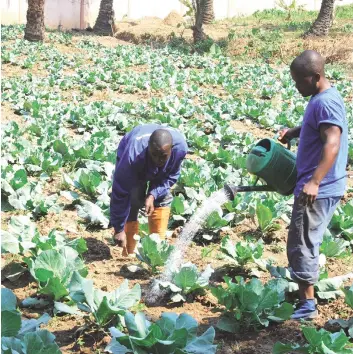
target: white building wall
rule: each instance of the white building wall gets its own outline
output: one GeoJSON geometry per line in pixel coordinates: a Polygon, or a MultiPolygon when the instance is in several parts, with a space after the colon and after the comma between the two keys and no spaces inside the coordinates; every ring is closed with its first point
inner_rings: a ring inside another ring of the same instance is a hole
{"type": "Polygon", "coordinates": [[[22,0],[1,0],[0,3],[1,3],[0,7],[1,11],[1,24],[5,25],[12,24],[21,24],[26,22],[27,2],[28,1],[22,0]]]}
{"type": "MultiPolygon", "coordinates": [[[[45,0],[45,25],[51,28],[58,28],[60,25],[62,29],[81,28],[86,28],[88,25],[93,26],[98,15],[100,0],[45,0]]],[[[117,20],[121,20],[125,16],[131,19],[139,19],[143,17],[154,17],[165,18],[173,9],[182,15],[185,13],[185,7],[177,0],[114,0],[114,8],[117,20]]],[[[216,19],[229,18],[241,15],[248,15],[258,10],[270,9],[275,7],[275,0],[214,0],[214,7],[216,19]]],[[[22,24],[26,22],[27,0],[1,0],[1,22],[3,25],[14,24],[22,24]]],[[[298,4],[305,5],[306,10],[318,10],[321,4],[321,0],[298,0],[298,4]]],[[[335,5],[352,4],[353,0],[337,0],[335,5]]]]}

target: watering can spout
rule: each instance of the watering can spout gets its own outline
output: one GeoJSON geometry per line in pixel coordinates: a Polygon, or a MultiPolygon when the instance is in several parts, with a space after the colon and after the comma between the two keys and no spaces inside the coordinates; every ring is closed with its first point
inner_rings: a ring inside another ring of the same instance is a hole
{"type": "Polygon", "coordinates": [[[225,184],[223,188],[229,199],[232,201],[234,200],[237,193],[242,192],[272,192],[276,190],[271,186],[267,185],[263,185],[243,186],[236,186],[232,184],[225,184]]]}
{"type": "Polygon", "coordinates": [[[224,187],[224,189],[227,195],[230,200],[234,200],[237,192],[237,189],[238,187],[232,184],[225,184],[224,187]]]}

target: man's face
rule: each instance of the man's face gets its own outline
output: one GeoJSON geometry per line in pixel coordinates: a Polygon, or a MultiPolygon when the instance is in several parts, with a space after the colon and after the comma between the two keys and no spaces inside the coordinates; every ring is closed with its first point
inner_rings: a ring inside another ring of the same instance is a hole
{"type": "Polygon", "coordinates": [[[172,148],[170,145],[165,145],[160,148],[158,148],[153,144],[149,144],[148,151],[150,157],[154,165],[158,167],[163,167],[171,156],[172,148]]]}
{"type": "Polygon", "coordinates": [[[320,75],[318,74],[310,76],[305,76],[297,73],[293,71],[291,71],[291,75],[296,85],[296,87],[299,92],[303,97],[307,97],[313,95],[317,93],[317,84],[320,79],[320,75]]]}

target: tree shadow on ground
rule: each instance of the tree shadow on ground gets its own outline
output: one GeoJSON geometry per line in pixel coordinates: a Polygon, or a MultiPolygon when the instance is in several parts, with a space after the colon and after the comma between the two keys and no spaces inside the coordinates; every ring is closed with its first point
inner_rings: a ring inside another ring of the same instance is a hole
{"type": "Polygon", "coordinates": [[[84,257],[85,262],[90,263],[96,261],[107,260],[112,259],[112,257],[110,249],[107,244],[94,238],[85,238],[87,245],[88,250],[83,254],[83,259],[84,257]]]}

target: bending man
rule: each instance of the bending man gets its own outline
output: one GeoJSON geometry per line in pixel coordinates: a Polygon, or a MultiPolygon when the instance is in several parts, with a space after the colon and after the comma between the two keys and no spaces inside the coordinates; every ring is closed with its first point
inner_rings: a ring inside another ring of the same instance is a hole
{"type": "Polygon", "coordinates": [[[305,97],[312,96],[304,113],[302,126],[290,129],[286,129],[280,132],[280,141],[284,143],[293,138],[300,137],[296,163],[297,167],[297,184],[294,192],[295,198],[287,244],[287,255],[293,278],[299,285],[300,303],[292,318],[297,320],[304,319],[313,319],[318,315],[314,297],[314,285],[319,279],[319,247],[322,242],[324,233],[340,200],[345,193],[346,179],[346,169],[348,153],[348,129],[344,104],[342,99],[336,88],[331,86],[329,82],[325,77],[324,66],[324,59],[316,51],[306,50],[292,62],[290,68],[292,77],[300,94],[305,97]]]}
{"type": "Polygon", "coordinates": [[[147,124],[135,127],[132,131],[125,135],[119,144],[117,152],[117,159],[113,182],[110,209],[110,225],[114,227],[114,239],[119,246],[123,247],[123,255],[134,254],[136,243],[133,235],[138,234],[138,211],[144,207],[148,220],[150,233],[158,233],[163,239],[167,229],[171,203],[173,199],[169,189],[177,182],[180,174],[181,164],[187,152],[187,144],[182,134],[176,130],[155,124],[147,124]]]}

